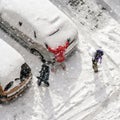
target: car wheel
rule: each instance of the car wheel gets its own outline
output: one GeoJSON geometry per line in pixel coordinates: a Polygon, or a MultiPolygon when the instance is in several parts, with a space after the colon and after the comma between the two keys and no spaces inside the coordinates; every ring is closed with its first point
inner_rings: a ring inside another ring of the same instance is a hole
{"type": "Polygon", "coordinates": [[[44,59],[43,55],[38,51],[36,49],[32,48],[30,51],[31,53],[35,55],[40,57],[40,59],[44,59]]]}
{"type": "Polygon", "coordinates": [[[40,55],[39,51],[38,51],[35,49],[31,49],[30,52],[35,55],[38,56],[40,55]]]}

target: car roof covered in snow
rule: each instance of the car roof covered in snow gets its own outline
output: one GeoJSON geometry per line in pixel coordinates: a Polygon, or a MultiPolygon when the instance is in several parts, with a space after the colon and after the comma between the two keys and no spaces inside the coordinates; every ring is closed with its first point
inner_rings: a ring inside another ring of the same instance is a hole
{"type": "Polygon", "coordinates": [[[1,39],[0,40],[0,83],[1,81],[1,80],[8,76],[9,79],[9,77],[11,72],[16,71],[16,68],[19,67],[25,62],[23,57],[13,48],[1,39]]]}
{"type": "Polygon", "coordinates": [[[69,18],[64,14],[55,6],[48,0],[2,0],[0,5],[2,9],[2,10],[6,10],[13,11],[20,15],[21,16],[34,26],[37,29],[38,33],[45,41],[47,43],[52,47],[55,47],[59,45],[64,44],[67,38],[75,35],[77,31],[76,28],[69,18]],[[53,34],[55,35],[52,35],[53,34]],[[55,41],[56,40],[58,41],[55,41]]]}

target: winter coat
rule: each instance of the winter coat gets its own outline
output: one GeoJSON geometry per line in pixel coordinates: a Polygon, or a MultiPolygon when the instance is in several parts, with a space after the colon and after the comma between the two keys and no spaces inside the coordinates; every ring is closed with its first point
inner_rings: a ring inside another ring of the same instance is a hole
{"type": "Polygon", "coordinates": [[[95,54],[94,59],[93,57],[93,61],[100,62],[101,64],[102,60],[102,56],[98,54],[95,54]]]}
{"type": "Polygon", "coordinates": [[[47,47],[49,51],[53,53],[55,56],[56,61],[59,62],[63,62],[65,59],[65,52],[68,46],[69,46],[69,42],[67,41],[64,46],[59,46],[55,49],[50,48],[49,46],[47,47]]]}
{"type": "Polygon", "coordinates": [[[31,71],[30,67],[29,67],[26,63],[21,66],[20,76],[20,80],[24,80],[22,79],[28,77],[31,71]]]}
{"type": "Polygon", "coordinates": [[[40,80],[43,81],[48,81],[49,79],[50,69],[49,71],[49,66],[45,64],[43,64],[40,72],[40,80]]]}

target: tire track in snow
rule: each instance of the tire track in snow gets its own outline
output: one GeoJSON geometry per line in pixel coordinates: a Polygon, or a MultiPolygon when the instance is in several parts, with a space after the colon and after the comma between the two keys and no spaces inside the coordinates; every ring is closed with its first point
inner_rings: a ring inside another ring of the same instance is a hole
{"type": "MultiPolygon", "coordinates": [[[[66,100],[60,107],[58,106],[60,105],[60,104],[57,106],[55,107],[58,108],[59,107],[59,109],[56,110],[56,114],[60,112],[60,110],[61,112],[64,107],[70,100],[71,99],[76,96],[76,95],[80,93],[81,90],[85,89],[85,87],[83,87],[81,88],[72,95],[71,96],[71,97],[66,100]]],[[[49,120],[52,120],[52,116],[51,117],[50,115],[49,120]]],[[[81,102],[82,102],[82,101],[81,100],[81,102]]],[[[57,118],[58,120],[58,117],[57,118]]]]}
{"type": "MultiPolygon", "coordinates": [[[[96,106],[99,106],[99,103],[95,103],[88,107],[84,109],[79,112],[79,110],[75,111],[75,109],[73,109],[77,107],[80,108],[82,107],[80,106],[84,101],[84,99],[82,99],[82,100],[73,105],[67,109],[57,117],[57,120],[62,120],[63,118],[61,117],[67,118],[65,116],[69,117],[68,118],[63,120],[69,120],[75,116],[79,114],[83,114],[84,112],[92,110],[96,108],[96,106]],[[77,113],[75,115],[74,111],[75,112],[77,113]],[[70,111],[70,115],[66,115],[69,114],[70,111]],[[72,111],[73,111],[73,112],[72,113],[72,111]],[[72,116],[71,117],[71,115],[72,115],[72,116]]],[[[86,96],[88,95],[83,96],[85,97],[86,96]]],[[[86,97],[86,98],[87,98],[88,97],[86,97]]]]}
{"type": "MultiPolygon", "coordinates": [[[[74,115],[70,116],[71,115],[70,113],[69,118],[65,119],[66,120],[74,120],[80,118],[78,119],[83,119],[84,118],[83,115],[90,112],[91,110],[92,112],[95,108],[96,111],[96,107],[100,105],[98,104],[94,104],[85,109],[81,111],[77,110],[76,114],[72,113],[74,115]],[[79,117],[80,115],[81,117],[82,118],[79,117]]],[[[61,115],[61,117],[62,117],[62,116],[61,115]]]]}
{"type": "MultiPolygon", "coordinates": [[[[96,114],[100,112],[101,110],[101,109],[98,111],[95,110],[97,109],[102,106],[101,105],[102,102],[99,103],[99,100],[96,104],[96,102],[94,103],[90,103],[90,101],[91,101],[94,99],[93,96],[94,98],[94,93],[92,93],[90,97],[92,97],[92,98],[92,100],[90,100],[89,96],[88,98],[86,94],[86,96],[84,96],[85,100],[84,98],[82,102],[76,102],[78,103],[72,106],[70,106],[72,107],[64,111],[64,113],[60,114],[58,118],[57,116],[57,120],[59,119],[62,120],[63,115],[64,117],[64,119],[67,120],[74,120],[79,118],[80,120],[80,115],[82,120],[85,116],[91,115],[90,114],[94,111],[96,111],[96,114]],[[81,108],[81,107],[88,104],[89,103],[93,105],[88,106],[84,108],[85,107],[81,108]],[[66,118],[68,119],[65,119],[66,118]]],[[[106,95],[103,101],[102,99],[103,102],[106,101],[106,95]]],[[[98,78],[100,77],[102,73],[101,72],[98,78]]],[[[81,97],[83,98],[83,96],[81,97]]]]}
{"type": "Polygon", "coordinates": [[[84,117],[82,120],[90,120],[91,119],[92,120],[94,117],[95,116],[100,113],[103,109],[104,104],[108,103],[106,104],[110,103],[109,104],[115,101],[117,97],[118,97],[120,92],[120,88],[118,89],[117,89],[110,93],[106,100],[102,103],[101,103],[100,107],[96,108],[98,109],[94,111],[90,114],[84,117]]]}

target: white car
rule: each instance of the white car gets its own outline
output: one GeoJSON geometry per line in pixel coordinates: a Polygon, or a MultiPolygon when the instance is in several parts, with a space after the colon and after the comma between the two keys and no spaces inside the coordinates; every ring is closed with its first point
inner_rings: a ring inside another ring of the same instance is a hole
{"type": "Polygon", "coordinates": [[[69,56],[71,52],[75,50],[78,42],[78,31],[76,27],[72,21],[62,12],[48,0],[1,0],[0,5],[0,27],[21,43],[26,47],[30,49],[32,53],[40,55],[42,59],[43,58],[48,61],[55,62],[62,62],[69,56]]]}
{"type": "Polygon", "coordinates": [[[0,40],[0,102],[6,102],[11,100],[15,98],[23,92],[28,86],[32,78],[31,70],[29,66],[25,63],[25,61],[21,55],[14,49],[1,39],[0,40]]]}

